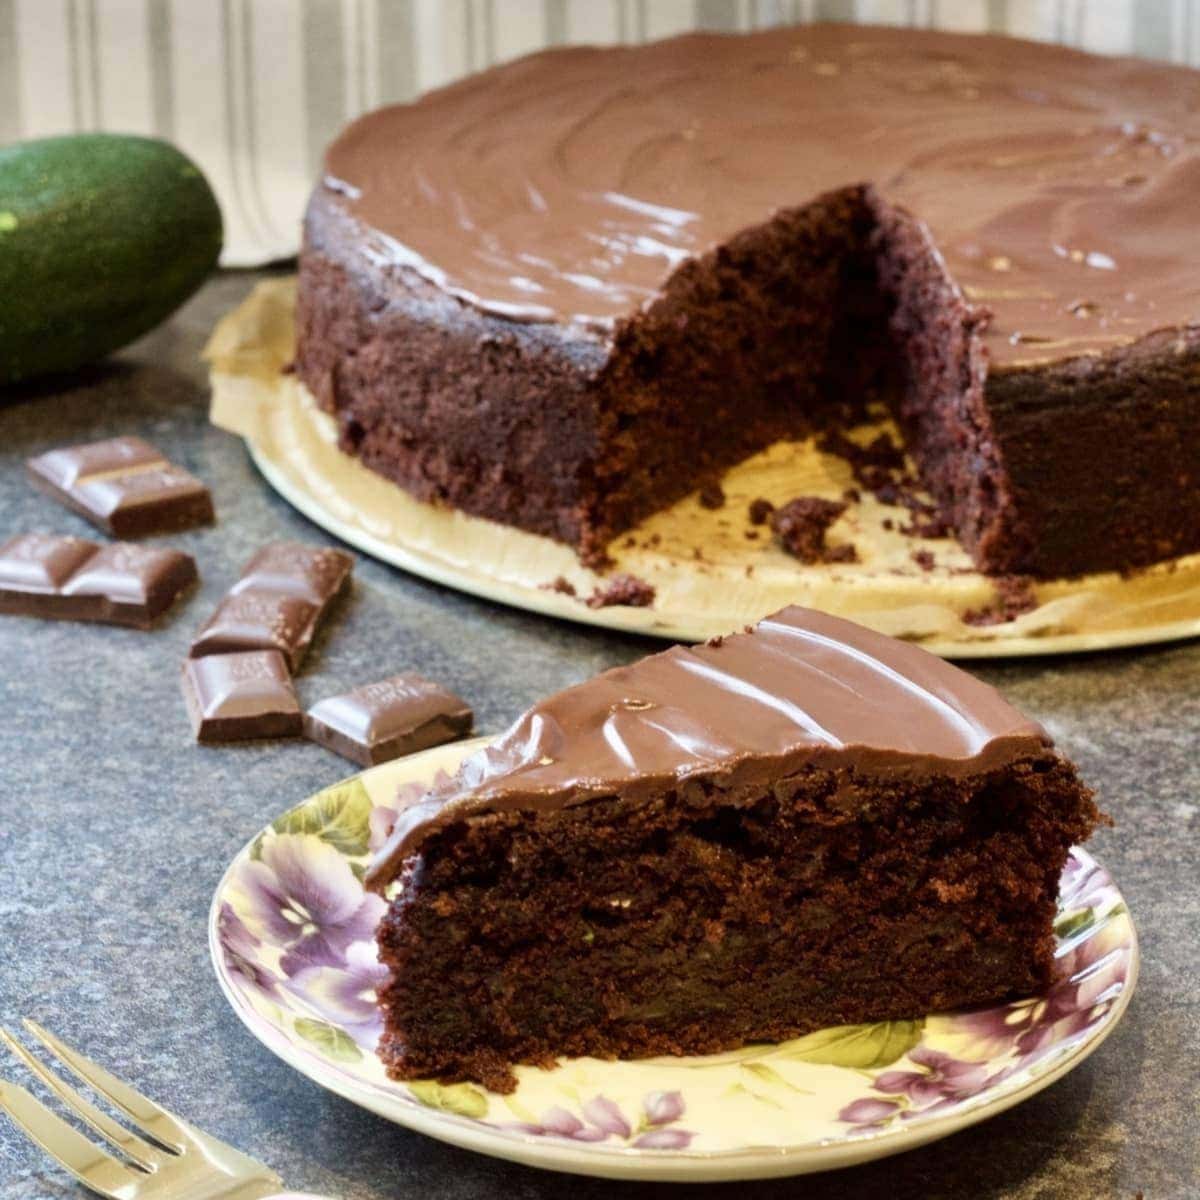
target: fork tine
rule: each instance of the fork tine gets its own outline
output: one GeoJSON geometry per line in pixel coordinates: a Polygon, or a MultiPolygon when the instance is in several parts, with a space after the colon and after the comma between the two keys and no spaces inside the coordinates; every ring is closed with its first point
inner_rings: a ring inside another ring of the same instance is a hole
{"type": "Polygon", "coordinates": [[[0,1079],[0,1111],[4,1111],[30,1139],[85,1186],[111,1200],[134,1200],[138,1191],[139,1176],[79,1133],[23,1088],[0,1079]]]}
{"type": "Polygon", "coordinates": [[[23,1019],[23,1027],[79,1077],[107,1099],[140,1129],[166,1148],[182,1154],[192,1137],[191,1132],[183,1122],[101,1067],[71,1048],[32,1020],[23,1019]]]}
{"type": "Polygon", "coordinates": [[[148,1171],[154,1171],[161,1163],[163,1153],[112,1119],[66,1083],[57,1073],[49,1069],[6,1030],[0,1028],[0,1038],[13,1054],[40,1080],[55,1093],[68,1109],[129,1158],[148,1171]]]}

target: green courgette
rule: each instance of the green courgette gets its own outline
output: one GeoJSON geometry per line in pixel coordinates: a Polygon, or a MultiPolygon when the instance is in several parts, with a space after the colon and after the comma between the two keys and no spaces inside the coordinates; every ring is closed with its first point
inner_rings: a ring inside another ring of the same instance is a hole
{"type": "Polygon", "coordinates": [[[94,133],[42,139],[0,147],[0,385],[81,366],[126,345],[161,322],[198,288],[216,264],[222,242],[222,221],[217,201],[199,168],[177,149],[163,142],[141,137],[94,133]]]}

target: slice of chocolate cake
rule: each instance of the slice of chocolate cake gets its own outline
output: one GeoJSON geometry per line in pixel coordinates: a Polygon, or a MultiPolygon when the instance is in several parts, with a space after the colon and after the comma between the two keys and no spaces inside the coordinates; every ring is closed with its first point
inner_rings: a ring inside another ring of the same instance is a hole
{"type": "Polygon", "coordinates": [[[693,648],[677,647],[597,677],[534,706],[491,746],[467,760],[455,777],[403,812],[368,874],[368,886],[393,897],[377,935],[382,959],[394,975],[379,995],[387,1023],[379,1053],[396,1078],[473,1079],[499,1091],[512,1090],[514,1063],[550,1065],[559,1057],[714,1053],[749,1041],[785,1039],[827,1025],[902,1018],[1035,992],[1051,979],[1056,888],[1068,847],[1088,836],[1099,818],[1090,793],[1044,732],[983,683],[924,651],[830,616],[792,606],[743,633],[693,648]]]}

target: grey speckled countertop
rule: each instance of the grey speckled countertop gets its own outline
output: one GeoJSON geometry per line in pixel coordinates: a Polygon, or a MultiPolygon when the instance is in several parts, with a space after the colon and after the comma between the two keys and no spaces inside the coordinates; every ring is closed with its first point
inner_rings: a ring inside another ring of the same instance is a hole
{"type": "MultiPolygon", "coordinates": [[[[239,299],[258,276],[230,274],[214,281],[170,323],[105,367],[50,387],[0,397],[0,536],[34,528],[88,534],[88,526],[25,485],[21,460],[50,446],[120,433],[141,433],[212,484],[219,525],[172,540],[197,556],[204,585],[185,607],[154,633],[0,617],[0,1022],[36,1017],[195,1122],[276,1167],[290,1185],[348,1199],[425,1198],[649,1196],[646,1187],[551,1175],[462,1152],[388,1124],[307,1082],[250,1037],[221,997],[209,965],[204,925],[213,888],[231,857],[271,816],[348,772],[348,765],[314,745],[290,742],[204,750],[193,744],[178,689],[177,666],[193,631],[256,545],[275,537],[329,540],[266,488],[238,441],[206,424],[206,387],[197,353],[215,317],[239,299]]],[[[1092,844],[1125,890],[1141,935],[1145,959],[1140,986],[1123,1024],[1089,1061],[1047,1092],[981,1126],[898,1158],[821,1177],[703,1189],[710,1197],[1025,1200],[1192,1200],[1200,1195],[1200,641],[1172,647],[974,668],[1047,725],[1097,789],[1117,824],[1092,844]]],[[[475,705],[482,730],[497,730],[536,697],[645,652],[648,643],[528,615],[455,594],[363,558],[351,600],[323,637],[298,684],[305,701],[396,669],[415,668],[453,686],[475,705]]],[[[0,1199],[31,1200],[82,1195],[0,1119],[0,1199]]]]}

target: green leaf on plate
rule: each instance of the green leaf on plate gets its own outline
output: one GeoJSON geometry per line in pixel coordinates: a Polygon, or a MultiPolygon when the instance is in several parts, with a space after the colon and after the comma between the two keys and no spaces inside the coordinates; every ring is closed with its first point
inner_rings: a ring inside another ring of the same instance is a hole
{"type": "Polygon", "coordinates": [[[876,1069],[892,1064],[917,1045],[920,1040],[924,1024],[924,1019],[913,1021],[899,1020],[858,1025],[838,1026],[820,1030],[785,1045],[777,1054],[781,1058],[862,1070],[876,1069]]]}
{"type": "Polygon", "coordinates": [[[306,1018],[298,1018],[294,1023],[294,1029],[299,1036],[315,1046],[329,1059],[342,1062],[359,1062],[362,1058],[362,1052],[354,1041],[343,1031],[323,1021],[306,1018]]]}
{"type": "Polygon", "coordinates": [[[1093,908],[1089,907],[1060,915],[1056,920],[1054,926],[1054,932],[1057,938],[1064,940],[1084,930],[1094,922],[1095,913],[1093,908]]]}
{"type": "Polygon", "coordinates": [[[538,1125],[536,1114],[512,1095],[503,1097],[504,1104],[519,1121],[531,1125],[538,1125]]]}
{"type": "Polygon", "coordinates": [[[488,1112],[488,1100],[483,1091],[477,1087],[468,1083],[444,1085],[432,1080],[408,1082],[409,1089],[419,1102],[428,1107],[476,1119],[482,1118],[488,1112]]]}
{"type": "Polygon", "coordinates": [[[750,1061],[745,1061],[739,1064],[741,1068],[749,1072],[767,1084],[789,1091],[802,1094],[813,1094],[805,1089],[802,1089],[791,1083],[780,1073],[764,1062],[750,1061]]]}
{"type": "Polygon", "coordinates": [[[316,836],[348,856],[366,855],[369,847],[369,820],[372,804],[365,787],[357,777],[346,782],[324,790],[274,822],[273,828],[277,834],[306,834],[316,836]]]}

